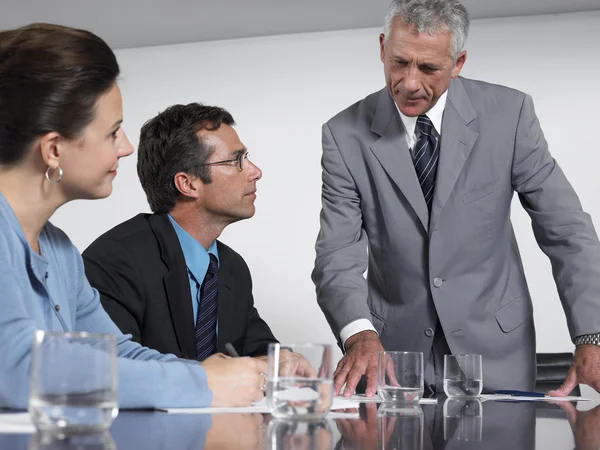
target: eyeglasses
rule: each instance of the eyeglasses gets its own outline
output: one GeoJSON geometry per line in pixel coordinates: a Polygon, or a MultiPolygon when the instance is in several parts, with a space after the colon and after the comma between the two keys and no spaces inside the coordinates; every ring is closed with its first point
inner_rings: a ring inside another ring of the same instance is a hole
{"type": "Polygon", "coordinates": [[[201,166],[224,165],[231,165],[231,163],[236,163],[236,166],[239,172],[243,170],[245,166],[245,162],[248,158],[249,152],[246,151],[245,153],[239,155],[236,159],[226,160],[214,162],[202,164],[201,166]]]}

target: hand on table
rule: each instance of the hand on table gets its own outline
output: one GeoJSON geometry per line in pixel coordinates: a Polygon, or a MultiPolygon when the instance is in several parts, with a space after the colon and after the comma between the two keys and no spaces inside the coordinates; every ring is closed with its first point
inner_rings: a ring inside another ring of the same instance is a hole
{"type": "Polygon", "coordinates": [[[577,384],[585,384],[600,392],[600,346],[592,345],[581,345],[576,348],[573,363],[565,381],[559,389],[547,392],[551,396],[568,396],[577,384]]]}
{"type": "Polygon", "coordinates": [[[334,373],[334,395],[338,395],[345,382],[347,386],[343,392],[343,397],[349,397],[353,395],[357,385],[363,375],[366,375],[366,388],[365,395],[370,398],[376,393],[377,383],[377,375],[378,353],[384,350],[377,334],[372,331],[363,331],[352,336],[346,340],[345,345],[346,352],[343,358],[340,360],[334,373]]]}

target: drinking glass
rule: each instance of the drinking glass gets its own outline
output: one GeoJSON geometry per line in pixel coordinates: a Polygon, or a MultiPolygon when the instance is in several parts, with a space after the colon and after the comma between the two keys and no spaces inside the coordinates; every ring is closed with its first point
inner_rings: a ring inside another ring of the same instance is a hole
{"type": "Polygon", "coordinates": [[[449,397],[476,397],[480,395],[482,391],[482,355],[468,354],[462,355],[444,355],[444,373],[443,386],[445,394],[449,397]]]}
{"type": "Polygon", "coordinates": [[[59,332],[36,331],[34,335],[30,378],[29,411],[35,424],[40,431],[72,433],[86,432],[99,432],[107,429],[118,414],[117,391],[117,364],[116,339],[113,335],[82,332],[63,333],[59,332]]]}
{"type": "Polygon", "coordinates": [[[422,398],[424,390],[423,354],[419,352],[384,351],[379,353],[378,358],[378,368],[377,391],[383,402],[401,403],[408,402],[417,402],[422,398]]]}
{"type": "Polygon", "coordinates": [[[271,343],[268,350],[267,401],[271,409],[271,414],[277,418],[320,418],[327,414],[333,402],[333,373],[332,350],[331,345],[306,343],[283,346],[277,343],[271,343]]]}

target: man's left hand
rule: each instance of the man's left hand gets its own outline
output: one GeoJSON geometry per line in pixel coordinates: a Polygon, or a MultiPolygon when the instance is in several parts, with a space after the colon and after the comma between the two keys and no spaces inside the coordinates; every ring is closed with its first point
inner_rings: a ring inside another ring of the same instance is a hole
{"type": "Polygon", "coordinates": [[[568,396],[578,384],[585,384],[600,392],[600,346],[588,344],[584,344],[577,347],[572,365],[565,381],[559,389],[547,392],[552,396],[568,396]]]}

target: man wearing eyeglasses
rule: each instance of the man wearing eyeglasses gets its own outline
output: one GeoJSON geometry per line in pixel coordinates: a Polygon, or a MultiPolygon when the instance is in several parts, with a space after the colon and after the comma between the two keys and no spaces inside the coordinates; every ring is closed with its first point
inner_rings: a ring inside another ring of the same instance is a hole
{"type": "Polygon", "coordinates": [[[255,210],[256,184],[263,174],[248,158],[248,152],[233,128],[234,120],[228,112],[221,108],[193,103],[186,105],[174,105],[147,122],[141,130],[137,165],[138,175],[153,214],[139,214],[102,235],[83,252],[86,274],[92,286],[99,290],[104,308],[123,332],[132,334],[135,341],[159,351],[201,361],[216,352],[225,352],[225,343],[232,343],[239,356],[265,356],[269,342],[277,342],[267,324],[261,319],[254,305],[250,272],[242,257],[217,239],[228,224],[254,216],[255,210]]]}

